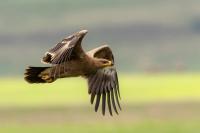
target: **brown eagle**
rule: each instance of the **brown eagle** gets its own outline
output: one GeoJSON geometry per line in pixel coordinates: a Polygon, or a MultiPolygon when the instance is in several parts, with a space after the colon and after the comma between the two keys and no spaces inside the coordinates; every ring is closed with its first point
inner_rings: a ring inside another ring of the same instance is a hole
{"type": "Polygon", "coordinates": [[[120,111],[121,109],[119,101],[120,96],[118,78],[116,70],[114,66],[114,58],[111,49],[106,45],[99,47],[85,53],[81,45],[82,40],[88,31],[86,30],[82,30],[78,32],[65,38],[44,54],[46,55],[42,58],[42,62],[46,64],[50,64],[50,67],[28,67],[25,72],[25,76],[24,78],[27,82],[32,83],[51,83],[60,78],[81,76],[87,79],[88,83],[88,93],[92,96],[90,101],[92,105],[96,97],[95,107],[95,111],[97,112],[101,99],[102,103],[102,114],[105,115],[106,105],[106,101],[110,115],[112,115],[112,107],[117,114],[118,114],[117,104],[120,111]]]}

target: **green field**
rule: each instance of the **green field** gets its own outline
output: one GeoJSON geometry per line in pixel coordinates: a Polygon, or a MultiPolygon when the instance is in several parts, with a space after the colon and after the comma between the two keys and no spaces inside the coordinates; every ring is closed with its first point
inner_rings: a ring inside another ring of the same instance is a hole
{"type": "MultiPolygon", "coordinates": [[[[130,76],[123,75],[119,75],[120,87],[120,91],[122,96],[122,100],[123,104],[134,103],[143,103],[156,102],[193,101],[200,101],[200,74],[189,73],[187,74],[138,74],[130,76]]],[[[87,92],[87,83],[85,79],[79,78],[73,78],[57,80],[57,81],[51,84],[29,84],[24,81],[22,76],[21,78],[6,78],[0,79],[0,85],[1,83],[0,91],[0,95],[1,99],[0,102],[0,106],[36,106],[41,106],[45,105],[54,106],[58,106],[80,104],[88,104],[90,99],[87,92]]]]}
{"type": "Polygon", "coordinates": [[[189,73],[169,74],[165,73],[163,74],[137,74],[130,76],[122,74],[119,74],[120,87],[122,99],[121,101],[123,110],[121,111],[119,116],[110,117],[106,111],[107,116],[102,116],[100,112],[96,113],[93,110],[94,107],[90,105],[89,100],[90,98],[87,93],[87,85],[84,79],[80,78],[63,79],[51,84],[28,84],[21,78],[0,78],[0,133],[25,133],[46,132],[51,133],[78,132],[89,133],[102,132],[106,133],[115,132],[126,132],[130,133],[134,132],[141,133],[196,133],[200,132],[200,74],[189,73]]]}

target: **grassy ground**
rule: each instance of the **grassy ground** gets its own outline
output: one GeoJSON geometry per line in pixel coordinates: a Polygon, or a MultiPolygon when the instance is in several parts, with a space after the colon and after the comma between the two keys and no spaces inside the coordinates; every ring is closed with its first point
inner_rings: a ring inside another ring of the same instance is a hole
{"type": "Polygon", "coordinates": [[[200,81],[200,74],[161,74],[147,75],[143,74],[130,76],[124,75],[119,76],[122,99],[122,105],[123,109],[118,116],[111,117],[107,115],[103,117],[100,112],[96,113],[93,111],[93,107],[89,103],[89,97],[87,93],[87,84],[82,78],[63,79],[55,82],[57,83],[42,85],[28,84],[19,78],[4,78],[0,79],[0,132],[5,133],[42,132],[55,133],[74,132],[102,132],[106,133],[115,132],[157,133],[196,133],[200,131],[200,81]]]}
{"type": "MultiPolygon", "coordinates": [[[[79,78],[73,78],[57,80],[57,81],[51,84],[29,84],[24,81],[23,78],[5,78],[0,80],[0,95],[1,99],[0,102],[0,106],[36,106],[50,105],[61,106],[78,104],[89,104],[89,97],[87,91],[87,83],[85,79],[79,78]]],[[[200,100],[200,74],[194,74],[161,74],[147,75],[143,74],[130,76],[123,75],[119,75],[120,89],[122,97],[122,101],[124,104],[135,103],[159,102],[180,101],[196,101],[200,100]]]]}

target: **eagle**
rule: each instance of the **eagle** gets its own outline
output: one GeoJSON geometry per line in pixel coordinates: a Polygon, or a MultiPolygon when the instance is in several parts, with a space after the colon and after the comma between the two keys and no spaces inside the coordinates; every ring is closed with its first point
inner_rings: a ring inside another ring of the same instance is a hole
{"type": "Polygon", "coordinates": [[[91,104],[95,103],[95,112],[97,112],[101,101],[102,109],[102,114],[105,115],[106,105],[107,105],[110,115],[112,116],[114,110],[116,114],[118,114],[118,110],[122,110],[119,102],[120,96],[118,77],[116,69],[114,66],[114,57],[112,51],[108,45],[104,45],[94,49],[87,52],[84,51],[81,45],[82,41],[84,37],[88,32],[87,30],[82,30],[75,33],[65,38],[47,51],[41,61],[41,62],[50,65],[46,67],[37,67],[29,66],[25,71],[24,75],[24,79],[29,83],[51,83],[60,78],[72,77],[76,77],[80,76],[85,78],[88,82],[88,92],[91,96],[90,100],[91,104]]]}

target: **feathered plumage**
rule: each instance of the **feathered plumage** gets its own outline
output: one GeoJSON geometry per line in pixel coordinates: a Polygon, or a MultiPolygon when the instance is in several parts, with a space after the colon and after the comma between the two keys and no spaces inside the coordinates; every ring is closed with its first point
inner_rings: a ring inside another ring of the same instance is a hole
{"type": "Polygon", "coordinates": [[[42,59],[42,62],[51,66],[47,67],[27,67],[25,74],[25,80],[30,83],[49,83],[54,82],[57,78],[73,77],[80,76],[85,77],[88,81],[88,92],[91,96],[91,104],[95,103],[95,111],[97,111],[102,100],[102,114],[105,115],[106,106],[107,104],[110,115],[112,115],[112,109],[118,114],[118,107],[121,111],[121,107],[119,101],[120,96],[118,79],[117,72],[114,66],[114,57],[111,50],[107,44],[87,52],[84,52],[81,45],[82,40],[87,33],[87,30],[82,30],[70,36],[65,38],[45,53],[45,55],[42,59]]]}

